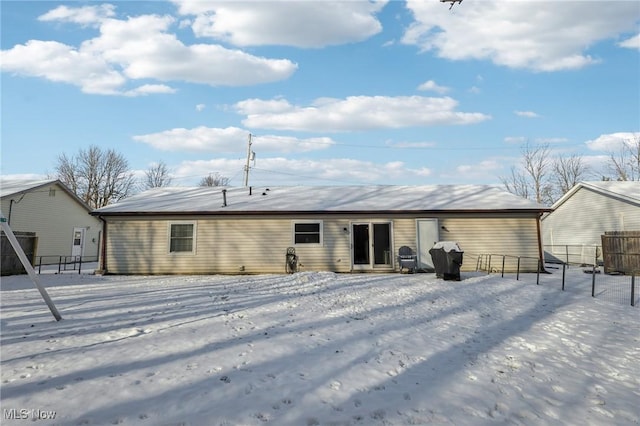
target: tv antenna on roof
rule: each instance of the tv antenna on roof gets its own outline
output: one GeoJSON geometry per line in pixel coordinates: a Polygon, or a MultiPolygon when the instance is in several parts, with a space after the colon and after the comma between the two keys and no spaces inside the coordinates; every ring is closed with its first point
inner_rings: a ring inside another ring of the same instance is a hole
{"type": "Polygon", "coordinates": [[[461,4],[461,2],[464,0],[440,0],[440,2],[445,3],[450,3],[450,7],[449,10],[453,9],[452,8],[456,3],[461,4]]]}

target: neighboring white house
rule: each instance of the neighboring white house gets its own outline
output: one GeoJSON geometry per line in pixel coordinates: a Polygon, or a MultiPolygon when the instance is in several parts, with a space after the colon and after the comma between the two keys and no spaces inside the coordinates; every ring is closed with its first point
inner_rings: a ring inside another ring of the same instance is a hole
{"type": "Polygon", "coordinates": [[[543,242],[547,254],[564,261],[583,263],[592,263],[596,257],[600,260],[602,255],[600,251],[601,237],[606,231],[633,231],[640,230],[640,182],[634,181],[595,181],[578,183],[551,207],[553,211],[542,218],[543,242]]]}
{"type": "MultiPolygon", "coordinates": [[[[120,202],[91,212],[105,221],[101,268],[106,273],[129,274],[284,273],[288,247],[295,249],[300,270],[319,270],[339,272],[389,272],[399,270],[397,254],[400,247],[409,246],[417,255],[418,270],[434,270],[429,251],[438,240],[457,241],[464,252],[463,270],[475,270],[479,255],[496,253],[526,257],[521,266],[523,270],[536,271],[542,252],[539,222],[541,215],[549,209],[495,187],[482,185],[434,185],[430,186],[359,186],[243,188],[157,188],[135,195],[120,202]]],[[[507,267],[516,267],[515,256],[507,267]]]]}
{"type": "Polygon", "coordinates": [[[90,208],[59,180],[21,180],[0,178],[1,209],[13,231],[35,232],[37,238],[36,263],[50,264],[58,263],[60,256],[82,256],[87,260],[96,260],[99,252],[102,224],[100,220],[90,215],[90,208]]]}

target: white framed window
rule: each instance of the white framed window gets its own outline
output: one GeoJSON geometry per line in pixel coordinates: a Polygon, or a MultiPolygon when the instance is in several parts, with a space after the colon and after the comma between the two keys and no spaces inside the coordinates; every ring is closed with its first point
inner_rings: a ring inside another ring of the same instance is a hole
{"type": "Polygon", "coordinates": [[[191,254],[195,253],[196,241],[196,222],[173,222],[169,224],[169,253],[174,254],[184,253],[187,254],[191,254]]]}
{"type": "Polygon", "coordinates": [[[308,244],[321,245],[323,244],[323,221],[296,221],[292,223],[293,241],[294,245],[308,244]]]}

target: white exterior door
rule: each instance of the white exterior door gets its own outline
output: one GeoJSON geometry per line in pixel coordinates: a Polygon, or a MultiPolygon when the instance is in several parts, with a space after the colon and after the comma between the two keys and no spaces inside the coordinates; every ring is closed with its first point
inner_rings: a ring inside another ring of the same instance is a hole
{"type": "Polygon", "coordinates": [[[74,228],[73,237],[71,256],[82,256],[84,247],[85,234],[86,228],[74,228]]]}
{"type": "Polygon", "coordinates": [[[434,267],[432,259],[429,251],[439,239],[439,234],[438,221],[435,217],[430,219],[417,219],[418,263],[418,270],[434,271],[434,267]]]}

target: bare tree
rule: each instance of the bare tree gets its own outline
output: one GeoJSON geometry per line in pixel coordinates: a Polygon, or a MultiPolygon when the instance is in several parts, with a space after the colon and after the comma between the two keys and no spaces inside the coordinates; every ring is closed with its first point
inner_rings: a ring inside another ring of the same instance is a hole
{"type": "Polygon", "coordinates": [[[205,177],[200,180],[199,186],[208,187],[227,186],[229,182],[229,178],[222,176],[220,173],[216,172],[205,177]]]}
{"type": "Polygon", "coordinates": [[[512,167],[511,172],[511,176],[500,178],[505,187],[510,192],[528,198],[532,199],[541,204],[549,204],[553,202],[552,187],[549,181],[550,162],[549,157],[550,152],[548,144],[532,146],[528,141],[522,149],[522,170],[518,171],[516,167],[512,167]]]}
{"type": "Polygon", "coordinates": [[[552,178],[554,185],[554,190],[556,194],[555,199],[558,199],[578,183],[588,177],[591,172],[590,168],[586,165],[581,156],[576,155],[572,155],[568,157],[558,156],[552,165],[552,178]]]}
{"type": "Polygon", "coordinates": [[[65,154],[60,155],[55,166],[56,176],[64,183],[80,198],[92,208],[99,208],[126,197],[134,189],[135,179],[129,169],[127,160],[113,149],[103,150],[96,146],[91,146],[86,150],[80,149],[77,155],[69,157],[65,154]]]}
{"type": "Polygon", "coordinates": [[[608,165],[613,179],[621,181],[640,181],[640,134],[635,134],[632,138],[624,141],[618,152],[611,152],[608,165]]]}
{"type": "Polygon", "coordinates": [[[501,181],[507,190],[509,192],[516,195],[529,199],[530,197],[530,190],[528,181],[527,177],[524,173],[519,171],[515,166],[511,166],[511,175],[507,177],[500,177],[501,181]]]}
{"type": "Polygon", "coordinates": [[[166,164],[162,161],[155,164],[145,171],[145,178],[143,186],[146,189],[154,188],[159,187],[165,187],[170,185],[172,181],[172,177],[170,176],[170,172],[166,164]]]}

